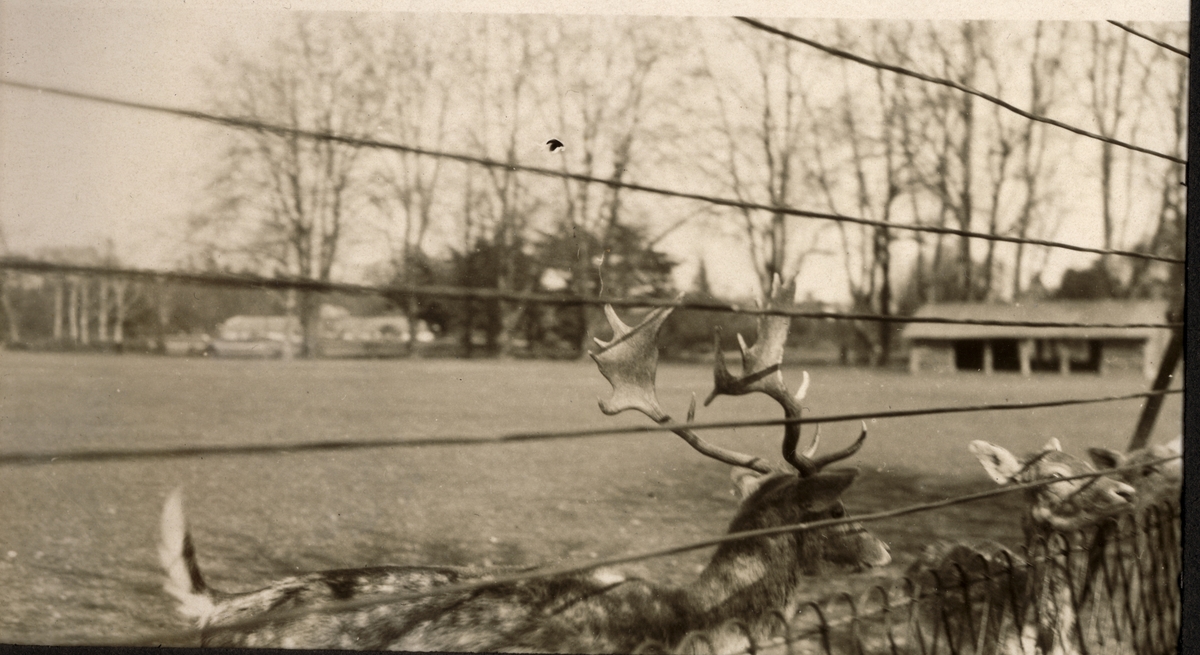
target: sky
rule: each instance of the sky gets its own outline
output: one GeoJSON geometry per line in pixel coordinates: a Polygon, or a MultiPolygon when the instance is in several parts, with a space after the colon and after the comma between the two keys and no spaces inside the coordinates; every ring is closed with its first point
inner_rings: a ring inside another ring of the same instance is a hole
{"type": "MultiPolygon", "coordinates": [[[[222,46],[251,47],[267,41],[290,9],[325,9],[445,11],[588,12],[590,7],[602,7],[604,12],[721,15],[818,15],[823,17],[942,18],[1061,18],[1140,20],[1187,20],[1187,0],[1156,0],[1138,3],[1085,0],[1058,2],[1048,9],[1029,2],[879,1],[802,3],[772,2],[632,2],[610,0],[604,3],[513,2],[257,2],[223,3],[174,0],[100,2],[96,0],[5,0],[0,3],[0,74],[4,79],[184,108],[205,106],[206,93],[202,74],[222,46]]],[[[167,269],[176,265],[187,214],[202,202],[206,167],[212,162],[215,125],[0,86],[0,226],[8,252],[32,254],[45,247],[113,245],[115,254],[129,266],[167,269]]],[[[701,249],[716,259],[728,248],[701,249]]],[[[1069,225],[1060,234],[1066,241],[1073,231],[1069,225]]],[[[716,260],[716,267],[736,265],[716,260]]]]}

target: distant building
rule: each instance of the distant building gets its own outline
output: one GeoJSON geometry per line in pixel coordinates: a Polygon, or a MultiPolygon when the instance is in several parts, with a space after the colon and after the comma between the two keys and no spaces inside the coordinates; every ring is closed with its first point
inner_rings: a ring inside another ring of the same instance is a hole
{"type": "MultiPolygon", "coordinates": [[[[323,355],[335,357],[376,356],[395,356],[404,352],[402,345],[408,343],[413,337],[407,318],[397,315],[366,317],[351,316],[344,308],[325,304],[321,309],[319,330],[320,348],[323,355]]],[[[218,327],[218,338],[210,345],[212,354],[228,356],[277,357],[282,356],[285,342],[297,347],[302,342],[302,329],[298,318],[286,316],[238,315],[228,319],[218,327]]],[[[423,321],[417,321],[415,340],[423,343],[433,341],[435,337],[423,321]]]]}
{"type": "Polygon", "coordinates": [[[283,316],[237,315],[228,319],[218,326],[219,339],[227,341],[256,341],[265,340],[282,342],[286,340],[295,343],[299,343],[301,333],[299,321],[296,317],[283,316]]]}
{"type": "MultiPolygon", "coordinates": [[[[1138,370],[1148,378],[1154,377],[1170,333],[1164,328],[1043,327],[926,323],[909,323],[902,333],[910,346],[909,368],[912,373],[927,371],[1013,371],[1028,375],[1041,370],[1060,373],[1083,372],[1102,373],[1119,370],[1138,370]]],[[[1167,302],[1160,300],[1132,301],[1104,300],[1100,301],[1041,301],[1010,305],[967,303],[930,304],[922,307],[914,316],[931,318],[1073,323],[1161,323],[1166,321],[1167,302]]]]}

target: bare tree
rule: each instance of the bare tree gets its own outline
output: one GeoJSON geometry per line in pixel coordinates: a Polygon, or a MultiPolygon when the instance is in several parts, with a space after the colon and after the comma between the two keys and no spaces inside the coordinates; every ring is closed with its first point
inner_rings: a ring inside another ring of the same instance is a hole
{"type": "MultiPolygon", "coordinates": [[[[530,133],[526,124],[531,113],[532,78],[544,61],[544,36],[538,32],[544,25],[510,17],[486,17],[477,24],[470,39],[466,73],[463,79],[474,98],[477,113],[466,130],[469,141],[482,156],[510,164],[502,168],[490,167],[484,173],[487,184],[487,201],[472,215],[476,225],[486,236],[499,260],[495,286],[501,292],[527,291],[529,283],[519,265],[528,238],[530,220],[543,200],[530,191],[529,183],[511,167],[537,138],[530,133]]],[[[488,332],[493,350],[500,358],[514,355],[517,328],[525,309],[523,303],[501,301],[496,308],[496,327],[488,332]]]]}
{"type": "MultiPolygon", "coordinates": [[[[804,110],[804,84],[800,54],[791,42],[777,39],[762,39],[760,33],[746,34],[740,31],[731,38],[749,52],[754,63],[754,78],[745,80],[719,75],[705,51],[704,72],[713,84],[719,118],[717,139],[720,144],[711,170],[720,184],[740,201],[783,207],[791,206],[806,188],[802,173],[802,159],[812,151],[808,137],[814,128],[812,115],[804,110]]],[[[815,226],[809,221],[790,221],[779,211],[766,216],[756,210],[739,209],[741,231],[761,290],[769,289],[773,277],[778,274],[786,278],[798,272],[807,256],[820,251],[819,238],[825,226],[815,226]]]]}
{"type": "MultiPolygon", "coordinates": [[[[979,105],[974,96],[942,85],[923,84],[919,86],[922,102],[900,117],[904,157],[922,191],[934,200],[932,210],[913,195],[913,213],[931,215],[923,224],[975,232],[1050,237],[1057,223],[1043,220],[1041,210],[1050,188],[1044,125],[1013,116],[994,105],[979,105]]],[[[939,76],[1001,97],[1012,96],[1012,86],[1021,85],[1019,69],[1026,66],[1033,113],[1046,113],[1062,73],[1061,59],[1064,37],[1047,38],[1045,25],[1034,25],[1028,64],[1013,57],[1015,38],[1002,39],[991,23],[964,22],[951,31],[926,25],[923,38],[913,49],[940,67],[939,76]]],[[[1026,275],[1022,267],[1028,264],[1027,250],[1019,245],[1010,261],[994,240],[975,243],[973,237],[959,236],[949,248],[944,235],[917,236],[916,296],[920,302],[996,299],[1006,288],[999,281],[1011,261],[1017,291],[1026,275]]]]}
{"type": "MultiPolygon", "coordinates": [[[[999,235],[1003,213],[1002,209],[1007,189],[1014,181],[1013,168],[1023,131],[1032,129],[1033,121],[1018,119],[994,104],[988,107],[991,120],[990,136],[984,159],[986,204],[983,208],[987,223],[987,234],[999,235]]],[[[996,284],[999,264],[996,257],[997,242],[989,240],[984,245],[985,253],[981,272],[984,279],[980,282],[978,300],[993,300],[999,291],[996,284]]],[[[991,75],[998,96],[1004,97],[1006,73],[1001,68],[994,47],[981,47],[979,51],[979,58],[985,68],[991,75]]]]}
{"type": "MultiPolygon", "coordinates": [[[[478,215],[484,200],[477,186],[476,178],[478,171],[472,167],[466,167],[461,187],[462,191],[461,197],[460,214],[461,218],[460,249],[457,253],[457,264],[458,284],[464,288],[473,286],[477,274],[473,252],[481,236],[478,215]]],[[[476,325],[475,301],[466,300],[460,313],[461,323],[460,341],[462,357],[471,358],[474,352],[474,337],[476,325]]]]}
{"type": "MultiPolygon", "coordinates": [[[[1126,82],[1130,63],[1129,33],[1122,30],[1115,30],[1100,23],[1090,23],[1089,28],[1090,59],[1087,74],[1089,97],[1089,107],[1099,135],[1115,139],[1120,130],[1124,128],[1128,114],[1126,82]]],[[[1113,185],[1117,151],[1112,143],[1100,142],[1100,157],[1101,215],[1103,222],[1103,247],[1107,249],[1113,248],[1117,225],[1113,185]]],[[[1108,258],[1104,258],[1106,270],[1108,258]]]]}
{"type": "MultiPolygon", "coordinates": [[[[952,142],[948,153],[950,157],[942,162],[943,172],[954,180],[946,187],[944,199],[960,230],[971,230],[974,216],[974,144],[976,136],[975,96],[956,92],[949,99],[949,114],[956,120],[948,139],[952,142]]],[[[944,72],[947,76],[969,87],[975,86],[979,60],[976,41],[982,25],[965,21],[960,27],[958,52],[953,52],[943,40],[934,39],[933,44],[940,54],[944,72]]],[[[961,299],[972,300],[976,292],[973,278],[972,239],[962,235],[959,239],[958,261],[961,299]]]]}
{"type": "MultiPolygon", "coordinates": [[[[1141,64],[1142,79],[1153,79],[1157,82],[1147,86],[1146,100],[1164,115],[1170,144],[1167,152],[1181,158],[1185,156],[1187,144],[1188,118],[1189,60],[1161,48],[1154,48],[1141,64]]],[[[1183,185],[1185,169],[1172,162],[1158,162],[1146,172],[1146,181],[1158,196],[1156,215],[1136,249],[1163,256],[1181,258],[1185,256],[1187,188],[1183,185]]],[[[1128,294],[1136,296],[1173,295],[1182,289],[1182,265],[1144,260],[1132,260],[1128,286],[1128,294]]],[[[1160,25],[1155,28],[1157,38],[1165,42],[1183,43],[1187,41],[1187,26],[1160,25]]]]}
{"type": "MultiPolygon", "coordinates": [[[[1046,164],[1046,124],[1025,120],[1016,135],[1018,159],[1015,175],[1023,196],[1012,225],[1014,236],[1023,239],[1034,236],[1034,231],[1046,222],[1040,208],[1046,203],[1045,190],[1052,187],[1053,167],[1046,164]]],[[[1032,114],[1047,115],[1052,106],[1063,70],[1062,59],[1067,23],[1060,24],[1054,34],[1047,36],[1048,26],[1039,21],[1034,28],[1031,57],[1028,67],[1029,109],[1032,114]]],[[[1012,271],[1012,298],[1018,300],[1022,297],[1027,248],[1024,243],[1017,243],[1015,249],[1012,271]]],[[[1052,235],[1043,233],[1035,236],[1047,238],[1052,235]]],[[[1034,276],[1040,276],[1040,271],[1035,271],[1034,276]]]]}
{"type": "MultiPolygon", "coordinates": [[[[849,69],[842,63],[842,90],[830,129],[817,130],[813,156],[806,161],[806,174],[816,181],[830,210],[839,214],[847,203],[853,214],[884,223],[876,226],[837,224],[842,246],[844,267],[854,311],[891,315],[893,311],[891,249],[894,238],[888,223],[894,222],[899,202],[906,193],[911,193],[909,165],[904,153],[913,149],[901,119],[913,112],[904,79],[876,70],[873,74],[874,97],[868,99],[861,86],[851,82],[849,69]]],[[[911,35],[911,26],[903,23],[887,24],[872,23],[864,34],[871,43],[874,58],[896,61],[903,58],[911,35]]],[[[882,367],[890,360],[892,327],[887,321],[873,324],[876,333],[871,336],[867,325],[855,322],[851,325],[865,359],[882,367]]],[[[845,25],[838,25],[839,40],[849,39],[845,25]]]]}
{"type": "MultiPolygon", "coordinates": [[[[89,290],[96,278],[89,275],[69,274],[58,274],[51,277],[54,294],[54,322],[53,333],[55,341],[61,341],[64,336],[62,322],[66,319],[66,330],[65,335],[71,344],[90,344],[91,306],[89,290]]],[[[99,265],[104,261],[100,251],[93,247],[66,247],[43,248],[36,253],[39,260],[65,264],[86,265],[99,265]]]]}
{"type": "MultiPolygon", "coordinates": [[[[538,104],[554,106],[557,131],[570,144],[561,151],[560,170],[620,182],[635,164],[638,143],[648,136],[643,124],[648,94],[663,87],[653,85],[652,74],[665,52],[659,34],[647,22],[612,19],[582,23],[558,19],[548,51],[550,59],[549,102],[538,104]]],[[[563,177],[560,232],[575,243],[575,257],[569,281],[571,291],[582,298],[598,295],[601,281],[593,258],[606,256],[612,232],[622,221],[622,188],[597,186],[563,177]]],[[[579,355],[587,352],[587,305],[580,305],[579,355]]]]}
{"type": "MultiPolygon", "coordinates": [[[[217,199],[213,213],[193,222],[192,238],[244,267],[317,281],[329,281],[348,222],[363,213],[367,195],[363,192],[362,151],[336,142],[261,130],[231,132],[230,143],[210,190],[217,199]]],[[[361,83],[372,64],[346,45],[361,34],[353,22],[344,16],[295,13],[286,35],[274,40],[259,57],[249,53],[229,54],[220,61],[221,74],[214,86],[214,104],[220,112],[318,133],[358,135],[373,133],[381,114],[382,97],[361,83]]],[[[319,308],[313,297],[304,294],[298,304],[306,355],[317,355],[319,308]]]]}
{"type": "MultiPolygon", "coordinates": [[[[366,46],[364,55],[376,63],[368,72],[364,85],[371,87],[384,98],[381,131],[401,143],[433,150],[442,150],[448,134],[447,118],[451,107],[451,78],[443,69],[452,64],[452,54],[440,45],[440,41],[421,35],[419,26],[396,22],[380,33],[364,34],[359,46],[366,46]]],[[[391,244],[392,260],[401,281],[411,284],[421,284],[420,268],[425,256],[426,241],[442,179],[443,159],[419,156],[409,152],[388,152],[381,155],[371,178],[371,199],[386,215],[384,233],[391,244]],[[399,235],[395,235],[395,224],[399,224],[399,235]]],[[[416,353],[416,329],[419,310],[416,296],[409,295],[403,308],[410,330],[407,351],[410,356],[416,353]]]]}

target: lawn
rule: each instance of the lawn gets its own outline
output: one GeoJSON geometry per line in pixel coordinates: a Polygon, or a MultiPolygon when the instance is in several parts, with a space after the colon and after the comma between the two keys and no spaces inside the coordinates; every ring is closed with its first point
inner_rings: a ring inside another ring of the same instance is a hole
{"type": "MultiPolygon", "coordinates": [[[[250,589],[272,577],[315,569],[382,564],[516,564],[576,562],[683,543],[721,534],[737,506],[729,492],[728,467],[705,459],[671,434],[622,435],[535,443],[92,463],[0,467],[0,642],[43,643],[85,642],[185,627],[162,590],[155,545],[160,504],[171,488],[182,485],[203,570],[212,586],[231,591],[250,589]]],[[[595,403],[609,389],[590,361],[250,361],[2,352],[0,356],[0,452],[484,435],[646,423],[639,415],[604,417],[595,403]]],[[[1123,449],[1138,417],[1139,401],[1076,407],[873,421],[865,448],[851,460],[863,473],[845,497],[850,512],[860,514],[992,487],[965,445],[984,438],[1017,451],[1033,450],[1055,436],[1073,453],[1093,444],[1123,449]]],[[[814,368],[806,404],[814,415],[989,402],[1029,401],[1128,393],[1148,388],[1141,377],[922,375],[856,369],[814,368]]],[[[1010,496],[867,526],[891,545],[895,562],[873,577],[898,576],[922,545],[934,538],[992,538],[1018,543],[1017,497],[1010,496]]],[[[668,410],[682,417],[690,393],[708,394],[710,371],[704,365],[663,364],[659,372],[660,397],[668,410]]],[[[777,417],[780,410],[764,397],[722,398],[697,413],[699,421],[777,417]]],[[[778,458],[780,428],[710,431],[707,438],[734,449],[778,458]]],[[[676,584],[690,578],[709,554],[701,552],[624,567],[630,572],[676,584]]],[[[1168,398],[1153,441],[1167,440],[1180,432],[1180,398],[1168,398]]],[[[822,449],[837,448],[856,437],[857,423],[825,425],[822,449]]],[[[847,584],[843,580],[815,581],[814,594],[847,584]]],[[[790,366],[785,371],[794,387],[800,371],[790,366]]]]}

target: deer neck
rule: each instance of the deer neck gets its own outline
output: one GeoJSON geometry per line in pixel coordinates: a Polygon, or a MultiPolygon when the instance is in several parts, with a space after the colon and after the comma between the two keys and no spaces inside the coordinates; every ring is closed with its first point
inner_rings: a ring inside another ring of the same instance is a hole
{"type": "Polygon", "coordinates": [[[796,539],[789,535],[722,544],[696,581],[684,588],[684,594],[700,627],[712,627],[733,619],[745,621],[753,630],[757,624],[769,624],[776,620],[772,613],[778,611],[788,613],[796,603],[798,569],[796,539]]]}
{"type": "Polygon", "coordinates": [[[1030,586],[1029,593],[1034,597],[1036,624],[1035,630],[1037,651],[1049,655],[1072,655],[1077,634],[1073,595],[1070,587],[1071,581],[1070,561],[1064,550],[1070,546],[1063,533],[1026,515],[1023,522],[1028,552],[1036,562],[1029,582],[1030,586]]]}

